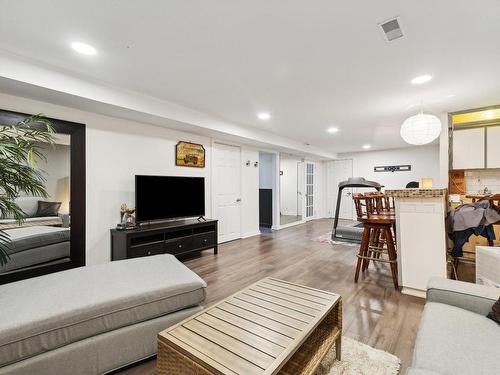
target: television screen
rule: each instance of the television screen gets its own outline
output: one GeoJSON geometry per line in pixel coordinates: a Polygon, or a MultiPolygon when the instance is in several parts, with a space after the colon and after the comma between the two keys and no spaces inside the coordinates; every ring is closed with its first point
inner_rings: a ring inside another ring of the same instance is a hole
{"type": "Polygon", "coordinates": [[[186,217],[204,216],[205,212],[205,190],[203,177],[188,177],[156,176],[136,175],[135,184],[136,220],[139,222],[186,217]]]}

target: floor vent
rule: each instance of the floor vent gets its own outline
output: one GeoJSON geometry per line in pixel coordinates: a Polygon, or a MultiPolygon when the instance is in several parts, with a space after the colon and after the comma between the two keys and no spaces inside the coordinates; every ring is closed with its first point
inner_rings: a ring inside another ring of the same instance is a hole
{"type": "Polygon", "coordinates": [[[400,26],[399,22],[397,18],[395,18],[380,24],[380,26],[385,36],[388,41],[392,41],[399,38],[403,37],[403,33],[400,26]]]}

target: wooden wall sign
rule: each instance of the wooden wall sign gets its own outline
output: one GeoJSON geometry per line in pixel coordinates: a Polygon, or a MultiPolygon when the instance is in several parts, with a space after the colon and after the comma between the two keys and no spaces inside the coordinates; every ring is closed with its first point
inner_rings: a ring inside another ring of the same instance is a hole
{"type": "Polygon", "coordinates": [[[176,144],[176,165],[179,166],[201,168],[205,168],[205,150],[203,146],[204,145],[181,141],[176,144]]]}

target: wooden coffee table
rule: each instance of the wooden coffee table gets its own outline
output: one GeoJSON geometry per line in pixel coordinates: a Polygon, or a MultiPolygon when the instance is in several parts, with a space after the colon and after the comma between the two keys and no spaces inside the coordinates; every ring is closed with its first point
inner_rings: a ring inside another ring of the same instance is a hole
{"type": "Polygon", "coordinates": [[[240,374],[244,375],[261,374],[288,374],[292,375],[313,374],[323,358],[333,345],[336,344],[336,359],[341,359],[342,306],[341,297],[336,294],[272,278],[265,278],[199,313],[169,328],[158,335],[157,374],[171,375],[240,374]]]}

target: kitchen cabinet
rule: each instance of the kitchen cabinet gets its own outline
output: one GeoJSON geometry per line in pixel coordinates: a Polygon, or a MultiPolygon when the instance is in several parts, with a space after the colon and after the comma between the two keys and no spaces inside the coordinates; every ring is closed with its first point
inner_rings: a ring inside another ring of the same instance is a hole
{"type": "Polygon", "coordinates": [[[477,169],[486,167],[485,162],[485,128],[474,128],[470,129],[453,130],[453,169],[477,169]]]}
{"type": "Polygon", "coordinates": [[[500,168],[500,126],[490,126],[486,128],[487,149],[486,147],[486,168],[500,168]]]}

